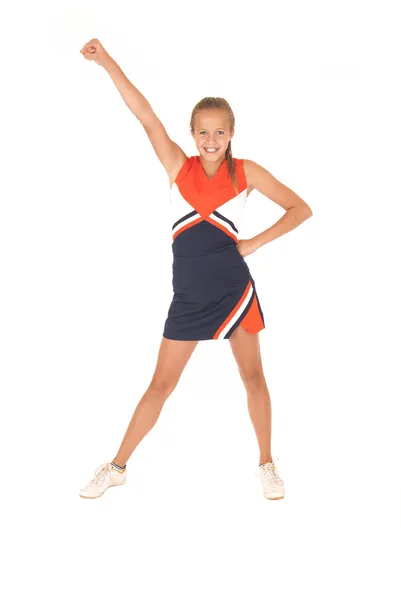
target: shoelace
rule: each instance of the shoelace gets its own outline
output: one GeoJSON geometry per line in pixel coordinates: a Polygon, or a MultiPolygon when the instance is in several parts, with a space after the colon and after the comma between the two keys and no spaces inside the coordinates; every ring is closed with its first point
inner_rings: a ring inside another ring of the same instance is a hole
{"type": "Polygon", "coordinates": [[[258,478],[262,472],[262,476],[266,476],[270,483],[277,484],[282,484],[282,481],[277,471],[276,465],[274,463],[280,459],[278,458],[272,463],[267,463],[260,466],[255,472],[255,474],[258,478]]]}
{"type": "Polygon", "coordinates": [[[105,479],[111,475],[111,467],[110,463],[104,463],[97,468],[95,472],[95,476],[91,483],[93,483],[97,485],[100,485],[105,479]]]}

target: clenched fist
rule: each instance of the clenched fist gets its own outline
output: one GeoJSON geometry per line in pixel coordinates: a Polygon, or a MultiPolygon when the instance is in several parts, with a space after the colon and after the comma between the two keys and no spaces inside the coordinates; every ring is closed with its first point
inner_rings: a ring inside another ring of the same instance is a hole
{"type": "Polygon", "coordinates": [[[94,38],[87,42],[80,51],[86,59],[95,61],[98,65],[103,66],[107,60],[110,57],[98,39],[94,38]]]}

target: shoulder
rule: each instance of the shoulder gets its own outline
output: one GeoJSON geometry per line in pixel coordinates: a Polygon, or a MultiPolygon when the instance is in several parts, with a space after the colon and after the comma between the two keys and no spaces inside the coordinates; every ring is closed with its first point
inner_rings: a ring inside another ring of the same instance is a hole
{"type": "Polygon", "coordinates": [[[242,169],[247,183],[247,195],[251,192],[254,187],[253,183],[255,171],[255,166],[257,169],[257,164],[253,161],[248,159],[242,158],[235,158],[234,160],[236,164],[242,169]]]}
{"type": "Polygon", "coordinates": [[[264,185],[271,184],[276,181],[275,179],[269,171],[261,165],[254,161],[249,159],[244,159],[244,169],[249,186],[253,189],[260,189],[260,187],[264,185]]]}
{"type": "Polygon", "coordinates": [[[255,172],[255,167],[257,166],[255,162],[249,159],[243,159],[243,163],[244,169],[248,183],[251,187],[252,185],[253,176],[255,172]]]}
{"type": "Polygon", "coordinates": [[[187,174],[191,167],[194,163],[196,156],[188,156],[184,155],[175,169],[170,175],[170,187],[172,187],[174,183],[179,183],[187,174]]]}

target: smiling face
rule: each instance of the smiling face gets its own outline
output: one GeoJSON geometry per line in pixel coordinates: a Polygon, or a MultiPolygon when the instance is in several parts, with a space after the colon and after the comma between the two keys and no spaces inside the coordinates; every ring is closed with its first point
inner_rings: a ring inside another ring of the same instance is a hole
{"type": "Polygon", "coordinates": [[[230,124],[228,116],[225,110],[219,109],[205,109],[198,112],[195,116],[194,132],[191,132],[200,155],[208,161],[218,161],[224,158],[227,146],[234,134],[230,129],[230,124]],[[206,150],[214,148],[217,150],[211,151],[206,150]]]}

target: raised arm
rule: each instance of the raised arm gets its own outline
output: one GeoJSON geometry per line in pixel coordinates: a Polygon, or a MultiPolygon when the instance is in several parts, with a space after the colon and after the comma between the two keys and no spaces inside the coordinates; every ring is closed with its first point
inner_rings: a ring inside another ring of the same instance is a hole
{"type": "Polygon", "coordinates": [[[92,60],[105,69],[113,81],[127,106],[138,119],[143,126],[157,155],[167,172],[171,182],[174,180],[179,170],[187,157],[180,147],[173,141],[169,137],[162,123],[155,113],[147,100],[139,90],[131,83],[117,63],[107,52],[97,38],[93,38],[86,44],[83,47],[80,51],[86,59],[92,60]]]}

